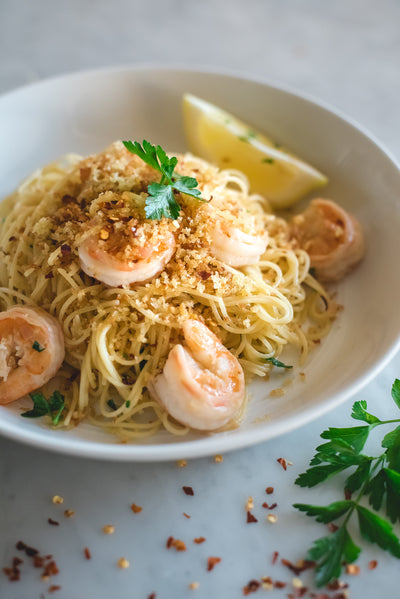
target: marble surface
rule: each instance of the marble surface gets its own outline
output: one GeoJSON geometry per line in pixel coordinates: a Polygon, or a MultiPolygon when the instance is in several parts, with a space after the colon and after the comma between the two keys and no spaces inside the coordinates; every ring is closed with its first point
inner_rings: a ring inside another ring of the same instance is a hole
{"type": "MultiPolygon", "coordinates": [[[[243,596],[243,587],[251,580],[266,576],[288,583],[286,587],[268,592],[260,588],[254,596],[287,597],[292,591],[293,574],[279,562],[281,557],[294,561],[302,557],[312,540],[325,533],[325,528],[293,510],[292,502],[322,503],[341,498],[340,480],[320,489],[303,490],[293,484],[297,475],[305,469],[322,432],[328,426],[350,426],[351,400],[329,414],[292,433],[254,447],[224,455],[220,464],[211,457],[191,461],[182,469],[176,463],[148,464],[115,464],[54,455],[0,438],[0,566],[9,565],[20,540],[54,557],[61,572],[45,583],[25,555],[20,582],[11,583],[0,574],[0,599],[91,599],[147,599],[154,592],[157,599],[202,598],[235,599],[243,596]],[[188,550],[165,549],[169,536],[185,541],[188,550]],[[246,500],[253,496],[256,523],[246,523],[246,500]],[[222,559],[209,573],[206,560],[213,555],[222,559]],[[285,472],[276,460],[281,456],[293,463],[285,472]],[[264,501],[279,503],[272,512],[261,507],[264,501]],[[118,568],[119,558],[129,559],[129,569],[118,568]],[[101,527],[113,524],[115,532],[106,536],[101,527]],[[51,503],[55,494],[64,497],[63,505],[51,503]],[[279,516],[274,524],[265,519],[269,512],[279,516]],[[181,487],[192,486],[195,495],[187,496],[181,487]],[[139,514],[130,510],[132,502],[143,508],[139,514]],[[279,551],[278,563],[272,566],[273,551],[279,551]],[[65,508],[76,512],[72,518],[64,517],[65,508]],[[195,537],[206,537],[203,544],[193,543],[195,537]],[[274,493],[266,496],[265,487],[274,486],[274,493]],[[91,559],[85,559],[84,548],[90,549],[91,559]],[[62,588],[49,592],[51,585],[58,585],[62,588]],[[197,589],[189,588],[190,583],[200,583],[197,589]],[[60,524],[51,526],[49,518],[60,524]]],[[[395,0],[339,0],[331,4],[317,0],[247,0],[160,1],[149,3],[126,0],[99,1],[1,0],[0,5],[0,92],[52,75],[99,66],[148,63],[225,68],[270,79],[309,93],[339,108],[374,133],[399,160],[400,156],[400,121],[398,117],[400,38],[399,34],[400,4],[395,0]]],[[[367,599],[396,596],[399,564],[394,558],[362,541],[361,576],[342,578],[349,583],[349,597],[367,599]],[[369,572],[368,562],[377,558],[379,567],[369,572]]],[[[395,357],[379,376],[353,399],[367,399],[371,411],[392,418],[397,410],[390,400],[390,387],[400,370],[399,357],[395,357]]],[[[301,579],[313,591],[310,574],[302,574],[301,579]]]]}

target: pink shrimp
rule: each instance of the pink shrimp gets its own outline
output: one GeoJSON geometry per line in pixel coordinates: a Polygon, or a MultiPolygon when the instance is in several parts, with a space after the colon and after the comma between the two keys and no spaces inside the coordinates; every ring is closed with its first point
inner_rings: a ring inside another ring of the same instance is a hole
{"type": "Polygon", "coordinates": [[[239,410],[244,400],[245,391],[243,370],[237,359],[204,324],[195,320],[187,320],[182,327],[186,346],[178,344],[173,347],[169,354],[162,373],[154,378],[149,388],[152,394],[176,420],[194,429],[211,431],[220,428],[231,420],[239,410]]]}
{"type": "Polygon", "coordinates": [[[54,317],[41,310],[21,305],[13,307],[0,313],[0,404],[6,404],[18,399],[39,388],[51,379],[57,372],[63,361],[65,353],[63,332],[59,323],[54,317]]]}
{"type": "Polygon", "coordinates": [[[211,245],[210,250],[213,255],[218,259],[233,267],[237,267],[249,265],[256,263],[265,251],[268,242],[268,238],[267,234],[253,233],[246,233],[235,227],[232,227],[231,224],[222,220],[218,220],[214,222],[210,221],[209,230],[211,237],[211,245]]]}
{"type": "Polygon", "coordinates": [[[97,234],[87,237],[83,243],[79,246],[78,250],[82,271],[109,286],[116,287],[150,280],[161,272],[174,254],[176,246],[174,235],[167,231],[157,244],[148,243],[139,248],[130,249],[129,259],[112,253],[101,247],[101,241],[97,234]]]}
{"type": "Polygon", "coordinates": [[[334,202],[327,199],[314,199],[303,213],[295,216],[291,223],[291,230],[293,237],[297,239],[300,246],[309,253],[311,266],[315,269],[316,275],[320,280],[327,282],[338,281],[351,271],[361,260],[364,254],[364,240],[361,226],[357,220],[334,202]]]}

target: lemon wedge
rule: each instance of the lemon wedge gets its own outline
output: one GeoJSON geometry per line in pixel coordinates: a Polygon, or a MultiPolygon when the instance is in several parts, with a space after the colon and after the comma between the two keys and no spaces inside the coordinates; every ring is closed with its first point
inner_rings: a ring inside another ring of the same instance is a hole
{"type": "Polygon", "coordinates": [[[290,206],[314,189],[323,186],[328,182],[327,177],[313,167],[291,153],[278,147],[273,141],[264,135],[255,131],[232,115],[212,104],[191,94],[184,94],[183,99],[183,111],[185,132],[189,148],[192,153],[222,168],[233,168],[242,171],[249,179],[252,192],[261,194],[269,200],[273,208],[282,209],[290,206]]]}

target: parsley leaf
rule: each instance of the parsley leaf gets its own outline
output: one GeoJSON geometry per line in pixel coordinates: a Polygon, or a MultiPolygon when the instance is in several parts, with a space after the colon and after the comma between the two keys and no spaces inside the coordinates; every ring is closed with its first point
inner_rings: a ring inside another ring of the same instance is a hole
{"type": "Polygon", "coordinates": [[[339,578],[343,561],[350,563],[354,562],[357,558],[361,550],[353,542],[348,532],[346,527],[342,527],[330,535],[316,540],[307,555],[307,559],[317,562],[316,563],[315,577],[317,586],[322,586],[333,580],[339,578]]]}
{"type": "Polygon", "coordinates": [[[357,512],[361,534],[364,538],[386,550],[396,557],[400,559],[400,541],[394,533],[392,528],[388,522],[363,506],[357,505],[357,512]]]}
{"type": "Polygon", "coordinates": [[[385,492],[385,476],[383,470],[381,470],[368,481],[365,487],[365,495],[369,496],[369,502],[372,507],[376,510],[380,509],[382,504],[385,492]]]}
{"type": "Polygon", "coordinates": [[[33,408],[21,414],[21,416],[28,418],[34,418],[41,417],[48,414],[48,404],[45,398],[42,393],[35,392],[30,394],[30,398],[32,399],[33,403],[33,408]]]}
{"type": "Polygon", "coordinates": [[[351,417],[357,420],[361,420],[370,424],[377,423],[381,422],[380,419],[366,411],[367,406],[367,402],[364,400],[358,401],[354,403],[352,410],[351,417]]]}
{"type": "Polygon", "coordinates": [[[268,357],[270,358],[265,358],[265,361],[271,363],[273,366],[287,369],[291,369],[292,367],[292,365],[287,365],[274,357],[268,357]]]}
{"type": "Polygon", "coordinates": [[[382,447],[386,448],[385,456],[388,462],[389,467],[395,471],[400,472],[400,425],[394,430],[385,435],[382,441],[382,447]]]}
{"type": "Polygon", "coordinates": [[[395,380],[392,387],[391,394],[392,398],[398,407],[400,408],[400,381],[399,379],[395,379],[395,380]]]}
{"type": "Polygon", "coordinates": [[[49,411],[53,424],[58,424],[65,406],[65,400],[63,395],[59,391],[55,391],[49,399],[48,404],[49,411]]]}
{"type": "Polygon", "coordinates": [[[130,152],[135,154],[150,166],[161,174],[161,180],[148,186],[148,196],[145,202],[145,209],[146,217],[153,220],[163,218],[178,219],[180,211],[180,206],[175,198],[174,191],[188,195],[202,201],[200,190],[197,188],[198,184],[197,180],[193,177],[183,176],[174,171],[178,161],[176,157],[168,157],[166,153],[160,145],[154,146],[146,140],[143,140],[143,145],[136,141],[123,141],[125,148],[130,152]]]}
{"type": "Polygon", "coordinates": [[[42,347],[39,342],[35,340],[33,343],[32,348],[33,349],[40,353],[46,349],[43,345],[42,347]]]}
{"type": "MultiPolygon", "coordinates": [[[[306,556],[316,562],[315,578],[318,586],[326,584],[339,577],[342,565],[356,560],[361,550],[354,544],[348,533],[347,524],[353,514],[357,514],[360,532],[363,538],[375,544],[400,559],[400,540],[395,534],[391,525],[400,520],[400,426],[384,435],[381,445],[385,450],[380,456],[372,457],[361,453],[371,432],[381,425],[400,423],[400,419],[384,421],[367,412],[367,403],[363,400],[354,403],[351,416],[355,419],[365,422],[366,426],[339,428],[330,428],[320,434],[327,442],[319,446],[310,462],[310,468],[298,476],[296,484],[302,487],[312,487],[320,483],[350,467],[357,467],[344,481],[345,500],[337,501],[325,506],[319,506],[298,503],[293,506],[319,522],[328,523],[341,519],[334,533],[316,540],[306,556]],[[359,504],[363,497],[368,497],[370,505],[375,512],[359,504]],[[383,508],[391,522],[375,513],[383,508]],[[350,496],[357,491],[357,496],[350,500],[350,496]]],[[[392,387],[392,398],[400,409],[400,380],[396,379],[392,387]]]]}
{"type": "Polygon", "coordinates": [[[173,188],[176,190],[187,195],[200,199],[201,192],[197,187],[198,184],[196,179],[192,177],[182,176],[178,176],[180,177],[174,181],[173,188]]]}
{"type": "Polygon", "coordinates": [[[299,510],[305,512],[309,516],[316,517],[317,522],[329,523],[343,515],[353,507],[353,502],[348,500],[343,500],[332,503],[327,506],[316,506],[305,504],[294,504],[294,507],[299,510]]]}
{"type": "Polygon", "coordinates": [[[360,488],[364,482],[368,479],[371,468],[371,464],[372,458],[365,456],[362,462],[358,466],[356,470],[346,479],[344,487],[346,493],[352,494],[360,488]]]}
{"type": "Polygon", "coordinates": [[[387,468],[384,468],[384,472],[386,477],[386,513],[393,524],[398,520],[400,521],[400,504],[399,500],[400,492],[400,474],[397,472],[387,468]]]}
{"type": "Polygon", "coordinates": [[[358,427],[336,428],[330,428],[322,433],[320,434],[321,438],[326,439],[344,441],[348,444],[353,448],[355,452],[359,453],[364,446],[369,434],[370,430],[370,426],[362,426],[358,427]]]}
{"type": "Polygon", "coordinates": [[[175,200],[172,188],[170,186],[166,186],[159,183],[154,183],[148,186],[149,195],[146,199],[145,209],[146,217],[150,219],[160,219],[164,216],[168,218],[175,219],[179,217],[180,210],[180,206],[175,200]]]}
{"type": "Polygon", "coordinates": [[[309,469],[304,473],[300,474],[294,483],[302,487],[312,487],[317,485],[326,480],[330,477],[342,471],[348,467],[346,464],[334,464],[332,465],[316,466],[309,469]]]}
{"type": "Polygon", "coordinates": [[[55,391],[47,401],[42,392],[35,392],[30,394],[30,398],[32,399],[34,405],[32,409],[21,414],[21,416],[29,418],[36,418],[48,415],[50,416],[53,424],[58,424],[65,406],[65,400],[63,395],[59,391],[55,391]]]}

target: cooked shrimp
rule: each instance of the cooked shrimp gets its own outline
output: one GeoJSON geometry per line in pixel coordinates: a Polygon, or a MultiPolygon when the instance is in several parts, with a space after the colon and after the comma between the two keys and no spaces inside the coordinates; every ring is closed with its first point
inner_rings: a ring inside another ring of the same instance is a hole
{"type": "Polygon", "coordinates": [[[292,219],[291,226],[292,235],[298,240],[299,245],[309,253],[311,266],[315,269],[316,275],[320,280],[327,282],[338,281],[353,269],[360,261],[364,254],[364,240],[361,226],[354,216],[350,215],[333,201],[325,199],[314,199],[306,210],[292,219]]]}
{"type": "Polygon", "coordinates": [[[205,325],[195,320],[187,320],[182,327],[186,346],[178,344],[173,347],[169,354],[162,373],[154,378],[149,390],[176,420],[194,429],[211,431],[219,428],[231,420],[241,407],[245,394],[243,370],[237,359],[205,325]]]}
{"type": "Polygon", "coordinates": [[[0,313],[0,404],[6,404],[22,397],[42,386],[56,374],[63,361],[65,353],[63,332],[59,323],[55,318],[43,311],[25,306],[16,306],[0,313]]]}
{"type": "Polygon", "coordinates": [[[86,238],[83,243],[79,246],[78,251],[82,270],[89,275],[111,287],[116,287],[150,280],[161,272],[174,254],[176,246],[174,234],[166,230],[155,243],[149,241],[141,247],[126,246],[125,251],[113,251],[111,247],[107,247],[99,234],[94,234],[86,238]]]}
{"type": "Polygon", "coordinates": [[[250,265],[258,262],[261,255],[265,252],[268,241],[268,234],[253,233],[255,234],[246,233],[236,227],[231,226],[231,224],[222,220],[217,220],[210,223],[209,231],[211,236],[211,242],[210,251],[216,258],[229,265],[235,267],[250,265]]]}

